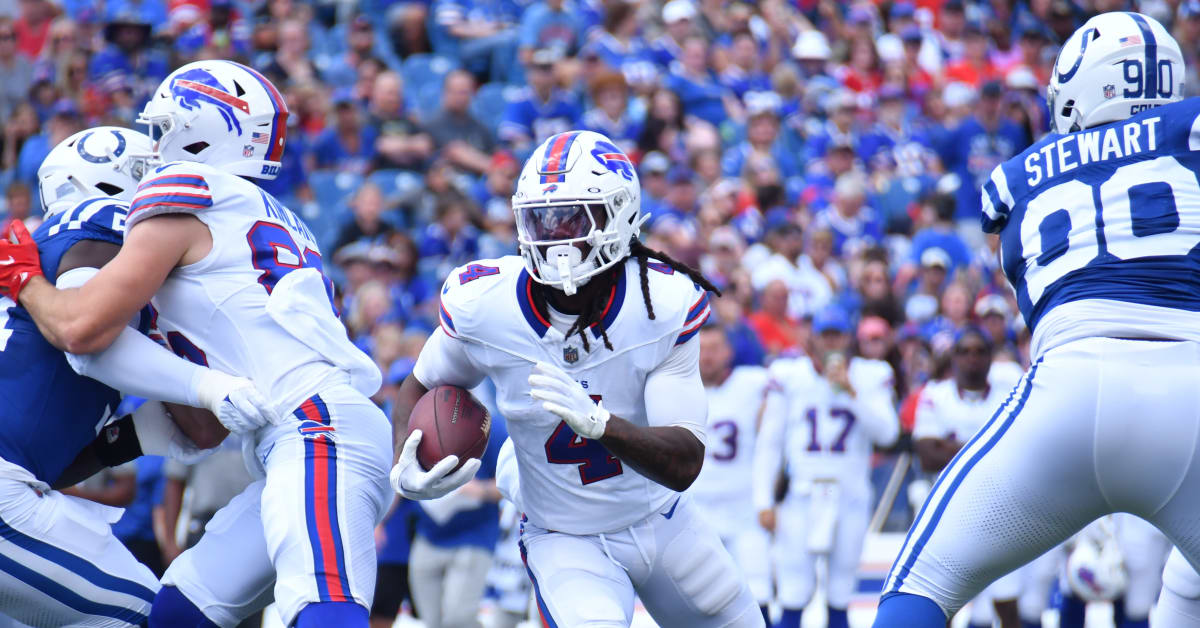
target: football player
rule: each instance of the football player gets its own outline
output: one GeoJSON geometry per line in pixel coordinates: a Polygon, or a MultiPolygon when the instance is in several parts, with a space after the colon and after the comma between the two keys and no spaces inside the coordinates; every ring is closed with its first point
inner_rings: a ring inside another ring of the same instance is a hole
{"type": "Polygon", "coordinates": [[[770,538],[756,519],[751,492],[746,489],[753,484],[754,448],[770,378],[765,368],[754,366],[732,366],[733,352],[724,328],[710,324],[700,330],[700,372],[708,400],[708,419],[704,466],[689,491],[708,523],[715,529],[741,569],[767,623],[771,596],[770,560],[770,538]]]}
{"type": "Polygon", "coordinates": [[[659,624],[674,626],[763,626],[763,619],[749,590],[715,532],[703,522],[686,493],[703,465],[706,409],[704,388],[698,369],[698,331],[710,312],[707,292],[715,289],[700,273],[644,246],[637,237],[642,222],[639,181],[630,159],[607,138],[595,132],[573,131],[553,135],[534,151],[522,170],[513,200],[521,256],[477,261],[452,271],[441,290],[440,326],[425,344],[411,376],[402,385],[393,419],[397,454],[392,483],[404,497],[427,498],[413,480],[421,472],[414,455],[420,432],[405,437],[412,406],[429,388],[448,384],[470,388],[489,376],[497,386],[497,404],[507,420],[519,472],[519,499],[525,514],[521,543],[544,624],[551,626],[629,626],[636,594],[659,624]]]}
{"type": "Polygon", "coordinates": [[[848,356],[850,319],[838,306],[830,306],[814,315],[807,357],[783,358],[771,363],[772,384],[755,453],[753,499],[763,526],[775,532],[778,594],[783,611],[777,628],[800,628],[802,612],[816,590],[817,558],[826,558],[828,618],[829,628],[848,628],[847,608],[857,585],[857,572],[870,515],[870,461],[874,446],[890,446],[900,434],[892,383],[895,375],[887,362],[848,356]],[[779,508],[775,507],[776,488],[781,469],[786,474],[788,489],[779,508]]]}
{"type": "MultiPolygon", "coordinates": [[[[113,535],[108,524],[120,517],[120,510],[62,494],[50,487],[70,486],[103,466],[115,466],[145,453],[194,456],[198,444],[214,447],[225,434],[216,421],[177,405],[148,401],[132,415],[112,420],[122,392],[207,409],[219,414],[226,426],[238,432],[271,417],[265,402],[249,381],[195,365],[167,351],[132,326],[120,329],[116,342],[100,353],[66,356],[43,338],[25,308],[0,296],[0,422],[0,537],[0,596],[5,614],[32,626],[136,626],[145,624],[159,582],[113,535]]],[[[64,287],[82,284],[117,253],[123,238],[126,215],[151,144],[148,136],[125,129],[102,126],[72,135],[51,150],[38,171],[45,220],[32,238],[40,252],[40,271],[64,287]]],[[[151,333],[151,314],[135,317],[135,326],[151,333]]],[[[17,265],[15,255],[2,261],[17,265]]]]}
{"type": "MultiPolygon", "coordinates": [[[[171,563],[152,610],[150,625],[233,625],[274,599],[287,626],[367,626],[376,570],[372,530],[393,498],[386,481],[389,458],[387,419],[368,397],[382,382],[378,368],[350,342],[332,306],[332,285],[321,273],[322,257],[305,223],[252,181],[276,177],[285,145],[288,110],[278,90],[255,70],[229,61],[209,60],[185,65],[165,78],[138,119],[151,129],[158,166],[145,175],[130,206],[125,244],[115,258],[78,289],[56,290],[36,266],[23,263],[2,267],[0,284],[26,308],[42,328],[73,352],[95,351],[109,345],[130,316],[149,301],[170,344],[192,359],[253,380],[266,392],[272,409],[287,420],[247,436],[255,469],[265,476],[216,514],[200,542],[171,563]]],[[[35,258],[32,244],[17,230],[18,244],[4,243],[0,257],[35,258]]]]}
{"type": "Polygon", "coordinates": [[[1177,43],[1160,23],[1140,13],[1114,12],[1092,17],[1066,41],[1052,70],[1047,97],[1055,131],[994,170],[982,193],[984,231],[999,234],[1001,262],[1032,335],[1032,365],[1003,405],[947,466],[921,509],[886,580],[875,626],[940,627],[968,600],[996,578],[1034,559],[1101,515],[1121,511],[1144,518],[1164,532],[1192,565],[1200,564],[1200,537],[1194,533],[1200,483],[1200,409],[1195,382],[1200,370],[1200,208],[1199,100],[1183,100],[1184,60],[1177,43]]]}

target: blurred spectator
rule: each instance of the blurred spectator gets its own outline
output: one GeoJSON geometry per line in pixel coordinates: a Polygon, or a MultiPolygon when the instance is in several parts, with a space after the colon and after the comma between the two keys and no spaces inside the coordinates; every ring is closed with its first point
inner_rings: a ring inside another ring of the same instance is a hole
{"type": "Polygon", "coordinates": [[[916,322],[923,322],[929,320],[936,314],[938,307],[938,298],[946,282],[950,259],[945,251],[936,247],[930,247],[923,252],[920,261],[919,281],[915,290],[907,298],[905,305],[905,315],[908,320],[916,322]]]}
{"type": "Polygon", "coordinates": [[[438,278],[444,277],[455,267],[477,258],[479,233],[472,223],[474,209],[468,199],[456,193],[442,196],[437,207],[434,221],[426,227],[419,241],[420,263],[423,272],[438,278]]]}
{"type": "Polygon", "coordinates": [[[365,239],[380,241],[388,236],[394,229],[383,217],[385,206],[385,200],[380,187],[372,183],[365,183],[360,186],[351,203],[353,214],[352,220],[341,228],[332,248],[335,252],[350,243],[365,239]]]}
{"type": "Polygon", "coordinates": [[[831,205],[817,214],[814,221],[816,228],[830,230],[833,235],[833,252],[836,257],[846,257],[865,247],[881,243],[883,239],[882,226],[873,209],[865,204],[867,191],[865,179],[859,173],[849,173],[839,176],[836,181],[831,205]]]}
{"type": "Polygon", "coordinates": [[[0,119],[9,120],[17,106],[25,101],[32,81],[32,62],[17,48],[17,39],[13,21],[6,17],[0,17],[0,119]]]}
{"type": "Polygon", "coordinates": [[[588,84],[588,90],[591,100],[595,106],[584,113],[581,122],[583,128],[603,134],[612,139],[617,146],[628,153],[636,153],[638,139],[642,131],[642,124],[631,115],[628,109],[629,99],[629,91],[627,83],[623,75],[617,72],[605,71],[591,78],[588,84]]]}
{"type": "Polygon", "coordinates": [[[529,84],[519,98],[508,103],[498,130],[499,139],[515,153],[522,158],[537,145],[554,134],[571,130],[577,126],[581,115],[578,105],[569,93],[559,87],[554,73],[556,64],[562,57],[559,51],[547,48],[538,50],[532,54],[526,77],[529,84]]]}
{"type": "Polygon", "coordinates": [[[788,288],[788,313],[791,318],[798,319],[809,316],[823,308],[830,302],[833,292],[829,281],[803,257],[804,239],[802,229],[791,221],[781,221],[768,228],[764,243],[770,251],[770,256],[754,266],[751,276],[752,284],[756,290],[761,291],[774,281],[783,281],[788,288]]]}
{"type": "MultiPolygon", "coordinates": [[[[744,175],[746,166],[752,157],[767,159],[785,180],[800,175],[800,167],[795,155],[786,149],[780,137],[780,125],[779,112],[781,104],[777,95],[771,92],[754,92],[746,95],[746,108],[748,119],[745,140],[731,147],[725,151],[721,161],[723,174],[728,177],[740,177],[744,175]]],[[[759,206],[764,211],[771,208],[759,206]]]]}
{"type": "Polygon", "coordinates": [[[730,61],[720,75],[720,82],[739,98],[744,98],[748,92],[768,92],[771,86],[769,78],[762,69],[759,46],[753,35],[746,30],[734,35],[730,49],[730,61]]]}
{"type": "Polygon", "coordinates": [[[909,283],[916,275],[924,253],[929,249],[936,248],[946,254],[949,264],[945,271],[952,277],[958,272],[965,270],[971,261],[971,253],[967,245],[955,230],[954,221],[956,213],[955,198],[947,194],[936,194],[929,197],[921,206],[923,228],[917,231],[912,240],[909,258],[898,270],[896,278],[898,289],[907,290],[909,283]]]}
{"type": "Polygon", "coordinates": [[[593,57],[613,70],[620,71],[629,81],[636,77],[653,79],[658,73],[651,58],[651,54],[643,39],[638,35],[637,4],[625,2],[607,3],[604,19],[600,29],[592,33],[581,54],[584,58],[593,57]]]}
{"type": "MultiPolygon", "coordinates": [[[[35,59],[39,57],[48,38],[51,21],[55,13],[55,9],[49,0],[21,0],[19,4],[20,10],[19,15],[13,24],[14,29],[17,39],[16,44],[19,51],[29,59],[35,59]]],[[[114,2],[118,6],[121,2],[114,2]]]]}
{"type": "Polygon", "coordinates": [[[168,73],[167,59],[158,51],[150,47],[151,25],[141,14],[132,11],[114,16],[114,20],[105,25],[103,33],[106,44],[91,60],[87,68],[87,78],[98,82],[125,81],[139,102],[144,102],[168,73]]]}
{"type": "Polygon", "coordinates": [[[960,60],[950,63],[945,69],[945,78],[949,81],[958,81],[975,88],[979,88],[990,81],[1002,78],[998,69],[992,62],[988,53],[988,41],[987,36],[982,27],[976,24],[969,24],[965,30],[965,36],[963,44],[963,55],[960,60]]]}
{"type": "Polygon", "coordinates": [[[579,13],[573,2],[566,0],[537,0],[527,7],[519,23],[518,34],[519,59],[522,64],[530,63],[534,50],[540,48],[553,48],[559,50],[566,56],[573,56],[579,48],[582,29],[579,13]]]}
{"type": "Polygon", "coordinates": [[[264,75],[281,87],[299,82],[308,81],[318,76],[317,68],[310,58],[310,43],[307,25],[297,20],[289,19],[280,23],[278,27],[278,42],[276,50],[270,61],[262,70],[264,75]]]}
{"type": "Polygon", "coordinates": [[[364,60],[373,56],[376,45],[373,25],[365,15],[358,15],[350,22],[346,29],[346,46],[344,51],[340,54],[327,61],[326,66],[322,68],[321,75],[330,86],[335,88],[349,88],[355,83],[359,64],[364,60]]]}
{"type": "Polygon", "coordinates": [[[514,11],[516,4],[495,0],[435,0],[432,5],[434,26],[431,30],[431,43],[438,54],[459,59],[466,68],[478,76],[488,76],[493,80],[507,81],[512,79],[515,64],[517,36],[515,25],[520,15],[514,11]]]}
{"type": "Polygon", "coordinates": [[[54,105],[50,117],[45,126],[45,131],[30,137],[21,146],[16,165],[16,179],[32,185],[36,183],[38,169],[51,148],[83,128],[83,120],[75,102],[68,100],[61,100],[54,105]]]}
{"type": "Polygon", "coordinates": [[[490,156],[495,147],[495,141],[490,130],[481,123],[469,112],[476,89],[474,77],[462,70],[455,70],[447,74],[443,80],[442,106],[426,123],[435,147],[448,162],[458,168],[478,174],[486,173],[490,162],[490,156]]]}
{"type": "Polygon", "coordinates": [[[404,84],[400,74],[385,70],[376,77],[370,96],[368,125],[376,136],[374,166],[380,169],[391,169],[422,170],[434,146],[429,136],[405,111],[403,95],[404,84]]]}
{"type": "Polygon", "coordinates": [[[650,54],[653,61],[663,68],[669,68],[674,62],[680,58],[685,41],[689,36],[696,34],[695,25],[695,20],[697,13],[695,6],[690,0],[670,0],[663,5],[662,14],[662,20],[665,27],[664,33],[650,44],[650,54]]]}
{"type": "Polygon", "coordinates": [[[317,169],[330,169],[362,175],[366,174],[370,168],[375,153],[376,127],[364,125],[363,114],[348,92],[344,90],[333,94],[332,103],[334,116],[331,124],[320,133],[313,142],[311,151],[317,169]]]}
{"type": "Polygon", "coordinates": [[[984,85],[973,114],[969,115],[949,136],[947,145],[942,149],[942,159],[948,171],[957,174],[960,182],[957,198],[957,218],[961,221],[971,221],[972,232],[978,232],[977,224],[981,209],[980,191],[995,167],[1022,150],[1023,132],[1015,124],[1001,115],[1002,85],[993,81],[984,85]]]}
{"type": "Polygon", "coordinates": [[[430,316],[428,310],[436,293],[437,286],[418,274],[419,249],[411,237],[403,231],[395,231],[387,239],[387,244],[393,254],[379,262],[379,274],[387,284],[393,316],[408,325],[416,324],[424,316],[430,316]]]}
{"type": "Polygon", "coordinates": [[[803,342],[801,325],[789,315],[789,288],[782,279],[776,279],[767,283],[760,293],[760,308],[748,317],[748,323],[756,333],[760,342],[769,357],[774,358],[786,351],[792,351],[801,347],[803,342]]]}
{"type": "Polygon", "coordinates": [[[370,612],[370,628],[392,628],[406,599],[412,605],[409,577],[409,562],[413,529],[419,508],[416,502],[398,497],[393,508],[384,521],[376,530],[378,550],[377,555],[378,564],[374,599],[370,612]]]}
{"type": "Polygon", "coordinates": [[[505,151],[496,151],[490,158],[483,181],[474,186],[473,199],[482,212],[484,221],[492,229],[502,224],[512,224],[514,220],[511,208],[511,199],[520,166],[512,155],[505,151]]]}
{"type": "MultiPolygon", "coordinates": [[[[740,113],[740,108],[732,92],[718,82],[709,67],[709,44],[700,36],[690,36],[684,40],[677,63],[672,64],[671,71],[665,81],[666,87],[678,94],[685,115],[694,116],[715,126],[719,126],[729,117],[737,117],[740,113]]],[[[683,2],[687,0],[672,0],[672,2],[683,2]]]]}

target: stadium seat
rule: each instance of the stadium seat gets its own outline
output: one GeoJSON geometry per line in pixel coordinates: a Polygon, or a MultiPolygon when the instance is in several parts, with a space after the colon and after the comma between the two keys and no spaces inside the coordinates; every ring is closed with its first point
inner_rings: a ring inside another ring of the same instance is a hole
{"type": "Polygon", "coordinates": [[[408,87],[415,90],[430,84],[436,84],[440,87],[442,77],[452,70],[458,67],[458,62],[451,58],[430,54],[413,54],[403,61],[402,74],[408,87]]]}
{"type": "Polygon", "coordinates": [[[350,214],[349,201],[363,181],[361,176],[350,173],[340,173],[329,171],[313,171],[309,177],[309,183],[313,192],[315,202],[301,207],[298,212],[317,238],[318,244],[324,248],[336,237],[337,231],[344,220],[350,214]]]}
{"type": "Polygon", "coordinates": [[[501,83],[493,83],[483,84],[478,90],[471,104],[471,113],[478,121],[486,126],[494,135],[498,127],[508,103],[513,99],[512,95],[520,89],[501,83]]]}

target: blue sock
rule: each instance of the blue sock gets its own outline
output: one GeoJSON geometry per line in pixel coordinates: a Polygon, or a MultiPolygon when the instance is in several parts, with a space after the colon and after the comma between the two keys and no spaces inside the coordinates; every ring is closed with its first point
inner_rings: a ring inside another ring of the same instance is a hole
{"type": "Polygon", "coordinates": [[[769,605],[765,604],[759,606],[761,612],[764,619],[765,625],[769,626],[771,625],[770,610],[769,605]]]}
{"type": "Polygon", "coordinates": [[[368,624],[368,609],[351,602],[323,602],[308,604],[300,611],[293,625],[297,628],[320,628],[333,626],[344,627],[357,627],[366,628],[368,624]]]}
{"type": "Polygon", "coordinates": [[[1123,623],[1128,619],[1125,611],[1124,600],[1123,596],[1117,598],[1112,602],[1113,614],[1113,622],[1115,627],[1122,628],[1124,624],[1123,623]]]}
{"type": "Polygon", "coordinates": [[[155,597],[150,613],[149,626],[157,628],[217,628],[216,624],[203,615],[203,613],[174,586],[167,585],[162,587],[155,597]]]}
{"type": "Polygon", "coordinates": [[[1073,595],[1067,594],[1063,594],[1060,605],[1060,628],[1084,628],[1086,612],[1086,603],[1081,599],[1073,595]]]}
{"type": "Polygon", "coordinates": [[[774,628],[800,628],[801,620],[803,609],[789,609],[785,607],[783,609],[780,621],[774,625],[774,628]]]}
{"type": "Polygon", "coordinates": [[[845,609],[837,609],[830,606],[827,609],[828,615],[827,628],[849,628],[847,610],[845,609]]]}
{"type": "Polygon", "coordinates": [[[992,624],[983,624],[969,623],[967,628],[992,628],[992,624]]]}
{"type": "Polygon", "coordinates": [[[1022,619],[1020,623],[1021,628],[1042,628],[1042,624],[1040,620],[1033,622],[1022,619]]]}
{"type": "Polygon", "coordinates": [[[881,600],[873,626],[877,628],[945,628],[947,621],[947,617],[940,607],[929,598],[907,593],[891,593],[885,595],[881,600]]]}

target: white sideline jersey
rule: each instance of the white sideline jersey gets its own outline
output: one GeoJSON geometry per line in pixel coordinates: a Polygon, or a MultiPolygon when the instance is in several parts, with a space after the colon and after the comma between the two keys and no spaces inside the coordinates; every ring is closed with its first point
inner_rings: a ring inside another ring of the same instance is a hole
{"type": "Polygon", "coordinates": [[[965,443],[986,423],[1006,399],[1017,380],[1009,380],[1005,374],[997,375],[997,370],[989,372],[989,386],[986,395],[960,392],[954,378],[929,383],[920,392],[913,430],[913,440],[924,438],[952,438],[958,442],[965,443]]]}
{"type": "Polygon", "coordinates": [[[685,275],[653,262],[647,276],[656,319],[650,320],[642,298],[637,262],[630,258],[621,266],[601,322],[615,350],[605,349],[598,327],[588,331],[590,351],[585,350],[577,334],[567,338],[551,324],[550,314],[535,307],[532,297],[533,283],[519,256],[507,256],[499,259],[481,260],[456,269],[447,277],[441,293],[440,324],[423,349],[412,374],[426,388],[447,384],[470,388],[489,376],[497,387],[497,406],[505,418],[517,457],[521,498],[528,519],[539,528],[572,534],[592,534],[622,530],[656,512],[667,510],[677,493],[644,477],[611,455],[599,442],[580,438],[562,421],[530,397],[528,381],[534,363],[545,360],[565,370],[613,414],[640,426],[676,425],[687,428],[703,441],[706,410],[703,385],[699,378],[697,332],[709,314],[708,295],[685,275]]]}
{"type": "Polygon", "coordinates": [[[894,373],[886,362],[855,357],[850,359],[848,375],[857,396],[836,390],[825,378],[818,375],[807,356],[775,361],[770,369],[774,384],[769,394],[756,449],[754,495],[756,510],[771,508],[776,477],[781,461],[785,461],[792,494],[806,491],[814,480],[834,480],[844,494],[867,496],[869,492],[870,457],[874,446],[886,446],[895,441],[900,433],[892,386],[894,373]]]}
{"type": "Polygon", "coordinates": [[[718,386],[706,388],[708,404],[708,419],[704,465],[699,475],[688,490],[709,522],[723,538],[729,537],[746,525],[757,525],[752,496],[746,489],[753,484],[753,462],[755,441],[770,379],[765,368],[752,366],[740,366],[732,369],[726,380],[718,386]]]}
{"type": "Polygon", "coordinates": [[[130,206],[126,230],[132,230],[139,221],[164,213],[192,214],[207,226],[212,236],[212,249],[201,261],[174,269],[151,301],[157,324],[172,350],[188,360],[251,379],[285,417],[331,378],[345,371],[362,393],[379,374],[367,357],[351,344],[331,305],[332,285],[321,275],[322,259],[313,235],[298,217],[255,184],[200,163],[173,162],[153,170],[143,180],[130,206]],[[298,269],[316,269],[301,273],[289,274],[298,269]]]}

